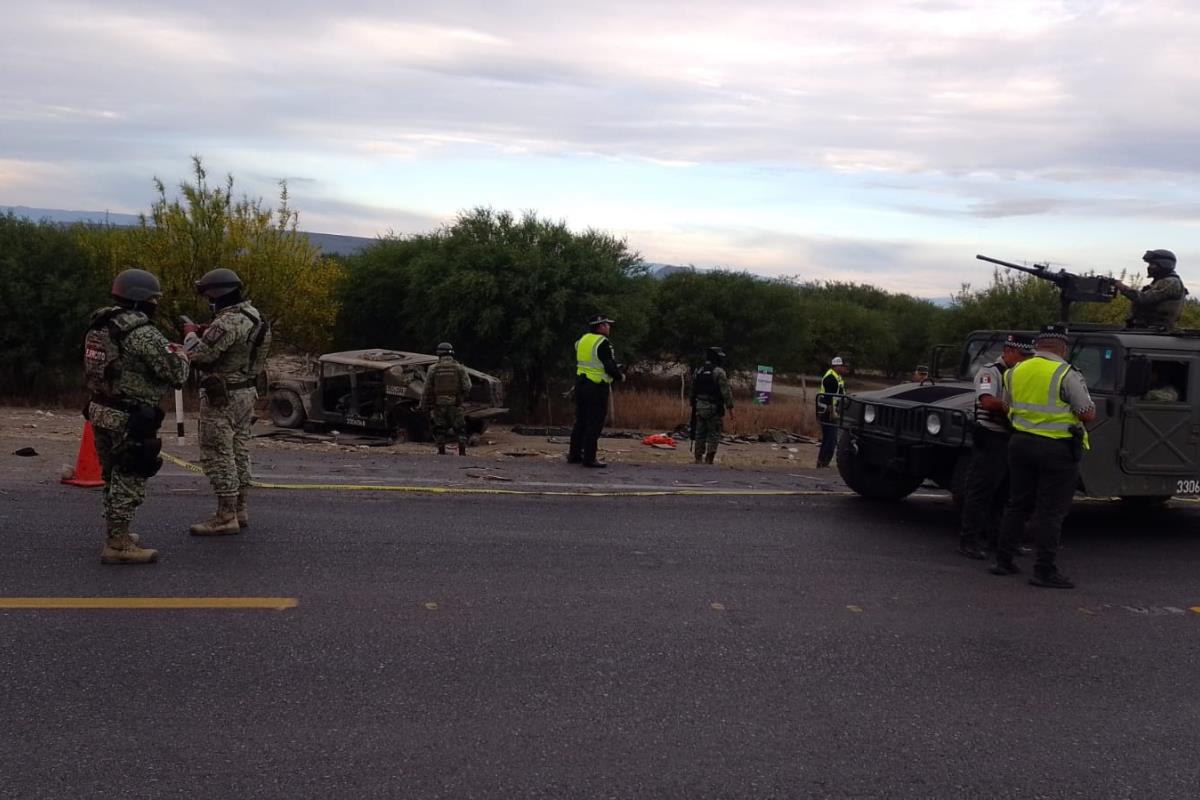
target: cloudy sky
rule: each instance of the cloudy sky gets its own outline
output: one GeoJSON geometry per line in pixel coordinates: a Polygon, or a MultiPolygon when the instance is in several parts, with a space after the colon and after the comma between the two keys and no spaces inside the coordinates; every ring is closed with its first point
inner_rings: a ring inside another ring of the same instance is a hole
{"type": "Polygon", "coordinates": [[[474,205],[526,211],[620,234],[649,261],[744,269],[763,274],[858,280],[927,296],[946,296],[963,281],[986,283],[989,274],[974,253],[1104,271],[1140,268],[1145,248],[1175,249],[1185,276],[1200,262],[1200,4],[1186,0],[976,0],[709,1],[442,0],[438,3],[115,0],[100,3],[0,0],[0,205],[135,212],[149,208],[154,175],[178,184],[196,153],[218,175],[231,172],[242,190],[271,197],[277,179],[287,178],[303,229],[368,236],[428,230],[474,205]]]}

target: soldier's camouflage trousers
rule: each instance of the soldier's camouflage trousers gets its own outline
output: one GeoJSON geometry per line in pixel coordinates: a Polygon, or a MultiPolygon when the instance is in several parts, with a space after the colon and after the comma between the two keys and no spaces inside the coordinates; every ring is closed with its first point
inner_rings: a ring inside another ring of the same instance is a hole
{"type": "Polygon", "coordinates": [[[251,418],[257,396],[255,388],[229,391],[228,401],[218,408],[211,407],[202,394],[199,428],[202,467],[217,496],[235,495],[250,484],[251,477],[248,444],[250,438],[251,418]]]}
{"type": "Polygon", "coordinates": [[[716,408],[710,404],[698,401],[696,411],[696,427],[694,443],[696,457],[706,454],[715,454],[720,443],[723,429],[723,417],[717,414],[716,408]]]}
{"type": "Polygon", "coordinates": [[[126,444],[128,436],[126,429],[127,414],[109,409],[104,409],[114,417],[109,428],[110,421],[102,418],[104,414],[96,413],[94,404],[90,413],[92,419],[95,442],[105,484],[103,491],[103,512],[105,520],[110,523],[131,523],[138,507],[144,502],[146,494],[145,488],[147,479],[121,466],[119,455],[126,444]]]}
{"type": "Polygon", "coordinates": [[[435,444],[444,445],[450,434],[456,434],[458,441],[465,444],[468,439],[465,415],[461,406],[448,404],[444,405],[434,405],[430,412],[431,422],[435,444]]]}

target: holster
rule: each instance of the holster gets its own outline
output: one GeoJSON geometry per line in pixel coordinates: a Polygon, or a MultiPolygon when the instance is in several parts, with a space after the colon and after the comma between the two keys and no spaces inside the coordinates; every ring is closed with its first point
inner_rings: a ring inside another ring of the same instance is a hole
{"type": "Polygon", "coordinates": [[[1084,430],[1082,426],[1076,425],[1070,427],[1071,437],[1071,454],[1074,462],[1079,463],[1082,459],[1084,448],[1083,444],[1084,440],[1084,430]]]}
{"type": "Polygon", "coordinates": [[[229,395],[227,386],[222,376],[214,374],[208,374],[200,380],[199,386],[204,391],[207,402],[210,407],[217,408],[223,407],[228,403],[229,395]]]}
{"type": "Polygon", "coordinates": [[[129,471],[143,478],[153,477],[161,469],[163,462],[160,456],[162,441],[157,435],[166,413],[158,406],[135,405],[128,408],[127,439],[120,455],[122,466],[129,471]]]}

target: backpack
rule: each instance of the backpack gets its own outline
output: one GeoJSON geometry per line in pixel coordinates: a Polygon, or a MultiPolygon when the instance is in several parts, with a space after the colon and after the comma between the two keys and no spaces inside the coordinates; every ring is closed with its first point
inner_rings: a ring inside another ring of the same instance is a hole
{"type": "Polygon", "coordinates": [[[240,313],[252,322],[254,327],[251,331],[248,340],[250,347],[248,358],[247,372],[252,376],[257,376],[266,366],[267,349],[264,344],[269,347],[271,332],[270,324],[263,318],[257,317],[245,309],[240,309],[240,313]]]}
{"type": "Polygon", "coordinates": [[[452,361],[441,361],[434,365],[430,376],[433,386],[433,393],[436,400],[440,402],[458,402],[460,385],[457,363],[452,361]]]}
{"type": "Polygon", "coordinates": [[[707,363],[696,371],[693,380],[693,396],[697,399],[703,399],[719,403],[722,400],[718,382],[714,375],[714,365],[707,363]]]}
{"type": "Polygon", "coordinates": [[[118,307],[104,312],[94,318],[86,334],[84,344],[84,366],[85,384],[90,394],[116,398],[121,375],[121,343],[133,330],[150,324],[149,318],[142,314],[118,307]]]}

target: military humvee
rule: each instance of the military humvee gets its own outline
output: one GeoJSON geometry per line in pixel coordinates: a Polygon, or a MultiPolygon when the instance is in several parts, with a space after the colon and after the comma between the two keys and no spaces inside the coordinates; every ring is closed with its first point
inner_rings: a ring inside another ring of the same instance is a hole
{"type": "MultiPolygon", "coordinates": [[[[1069,360],[1083,375],[1097,407],[1097,419],[1088,426],[1091,448],[1082,456],[1079,491],[1088,496],[1115,497],[1149,503],[1165,501],[1174,495],[1200,495],[1200,331],[1164,331],[1071,323],[1069,360]]],[[[973,378],[980,367],[997,359],[1008,331],[978,331],[970,334],[947,380],[942,378],[941,356],[952,348],[935,348],[932,379],[842,398],[837,463],[842,478],[853,491],[871,499],[898,500],[910,494],[928,479],[951,492],[960,504],[971,445],[975,406],[973,378]]],[[[1089,297],[1075,286],[1063,289],[1063,318],[1068,320],[1070,301],[1104,302],[1112,293],[1104,284],[1089,297]]],[[[1062,274],[1076,282],[1107,280],[1062,274]]],[[[1085,283],[1084,290],[1094,291],[1096,283],[1085,283]]]]}
{"type": "MultiPolygon", "coordinates": [[[[410,441],[422,441],[428,437],[428,421],[425,414],[417,412],[428,367],[437,361],[437,355],[378,349],[327,353],[319,358],[314,372],[268,375],[270,415],[275,426],[297,428],[310,424],[352,428],[363,432],[397,437],[402,430],[410,441]]],[[[479,433],[486,429],[489,420],[507,412],[503,406],[503,389],[500,381],[493,376],[468,368],[473,387],[464,409],[470,433],[479,433]]]]}
{"type": "MultiPolygon", "coordinates": [[[[1097,420],[1088,425],[1091,447],[1081,461],[1079,491],[1086,495],[1163,501],[1173,495],[1200,494],[1200,367],[1200,333],[1164,333],[1075,324],[1071,330],[1069,360],[1084,376],[1097,407],[1097,420]]],[[[1007,332],[977,331],[969,336],[951,377],[852,395],[843,401],[837,459],[840,474],[852,490],[872,499],[897,500],[913,492],[927,479],[950,491],[960,501],[971,444],[975,400],[972,379],[980,367],[997,359],[1007,332]]]]}

